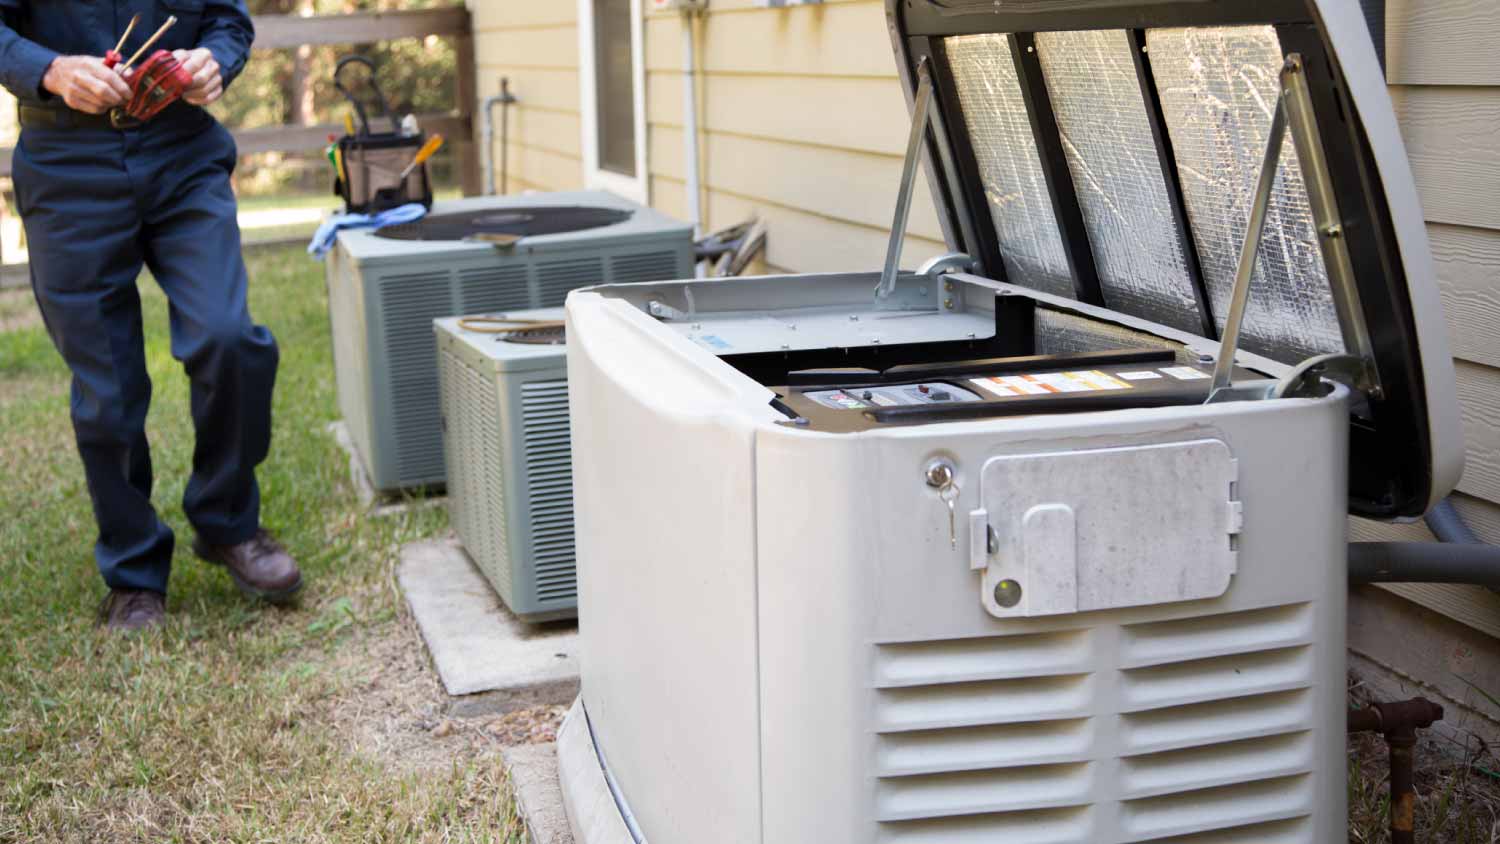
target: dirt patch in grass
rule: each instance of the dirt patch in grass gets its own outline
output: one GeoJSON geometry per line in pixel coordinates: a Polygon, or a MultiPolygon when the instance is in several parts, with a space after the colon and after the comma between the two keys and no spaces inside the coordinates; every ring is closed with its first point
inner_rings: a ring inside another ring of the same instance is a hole
{"type": "Polygon", "coordinates": [[[553,742],[567,707],[542,705],[499,715],[459,718],[448,715],[450,701],[430,660],[415,622],[404,608],[399,617],[366,632],[339,648],[329,669],[344,690],[330,698],[324,714],[355,751],[401,771],[422,771],[497,755],[502,747],[553,742]]]}

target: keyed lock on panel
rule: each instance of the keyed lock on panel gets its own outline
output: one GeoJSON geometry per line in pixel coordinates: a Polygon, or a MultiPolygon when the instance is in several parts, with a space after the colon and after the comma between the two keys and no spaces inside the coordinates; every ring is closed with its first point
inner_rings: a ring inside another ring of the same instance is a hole
{"type": "Polygon", "coordinates": [[[951,548],[957,548],[956,523],[956,503],[959,491],[956,479],[956,468],[952,461],[946,458],[938,458],[929,463],[925,473],[927,485],[938,491],[939,498],[947,508],[951,548]]]}

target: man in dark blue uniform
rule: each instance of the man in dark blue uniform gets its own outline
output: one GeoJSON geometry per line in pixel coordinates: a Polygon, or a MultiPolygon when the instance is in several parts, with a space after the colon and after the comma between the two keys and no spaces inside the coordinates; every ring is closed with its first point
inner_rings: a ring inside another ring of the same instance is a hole
{"type": "Polygon", "coordinates": [[[162,620],[174,538],[151,505],[152,469],[144,424],[150,399],[137,278],[148,267],[170,301],[171,350],[189,376],[196,441],[183,507],[196,532],[195,553],[226,568],[243,592],[269,600],[287,599],[302,585],[296,562],[259,526],[260,498],[254,469],[268,454],[277,347],[270,331],[253,323],[247,307],[247,279],[230,179],[238,155],[231,135],[202,108],[217,99],[246,64],[254,33],[244,0],[0,0],[0,82],[20,100],[21,137],[12,162],[17,204],[28,236],[33,292],[54,343],[72,370],[71,415],[99,530],[94,557],[110,591],[101,613],[114,630],[153,626],[162,620]],[[124,46],[127,57],[171,15],[179,20],[155,47],[171,50],[194,79],[186,95],[143,125],[135,125],[119,107],[130,97],[126,79],[101,59],[136,13],[143,15],[135,42],[124,46]]]}

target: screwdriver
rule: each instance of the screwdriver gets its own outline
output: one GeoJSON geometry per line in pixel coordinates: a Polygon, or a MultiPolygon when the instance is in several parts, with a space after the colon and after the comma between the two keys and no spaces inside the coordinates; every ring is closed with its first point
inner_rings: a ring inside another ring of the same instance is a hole
{"type": "Polygon", "coordinates": [[[118,68],[122,74],[127,70],[158,40],[173,26],[177,23],[177,17],[169,16],[162,26],[153,34],[129,60],[118,68]]]}
{"type": "Polygon", "coordinates": [[[444,137],[440,134],[434,134],[418,151],[412,160],[400,174],[399,179],[404,182],[414,169],[429,159],[444,143],[444,137]]]}
{"type": "Polygon", "coordinates": [[[104,60],[107,67],[113,68],[125,59],[121,51],[142,16],[138,12],[130,21],[116,46],[105,54],[104,60]]]}

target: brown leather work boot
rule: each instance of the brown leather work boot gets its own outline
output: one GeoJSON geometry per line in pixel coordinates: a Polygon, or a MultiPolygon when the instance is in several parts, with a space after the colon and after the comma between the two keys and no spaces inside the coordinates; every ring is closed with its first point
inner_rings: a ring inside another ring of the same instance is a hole
{"type": "Polygon", "coordinates": [[[133,632],[158,627],[165,622],[164,596],[154,591],[144,590],[112,589],[105,598],[100,607],[100,620],[111,632],[133,632]]]}
{"type": "Polygon", "coordinates": [[[288,602],[302,586],[302,577],[296,562],[266,530],[260,529],[250,540],[234,545],[210,545],[200,538],[194,541],[193,550],[202,559],[210,563],[225,566],[236,585],[243,594],[275,603],[288,602]]]}

